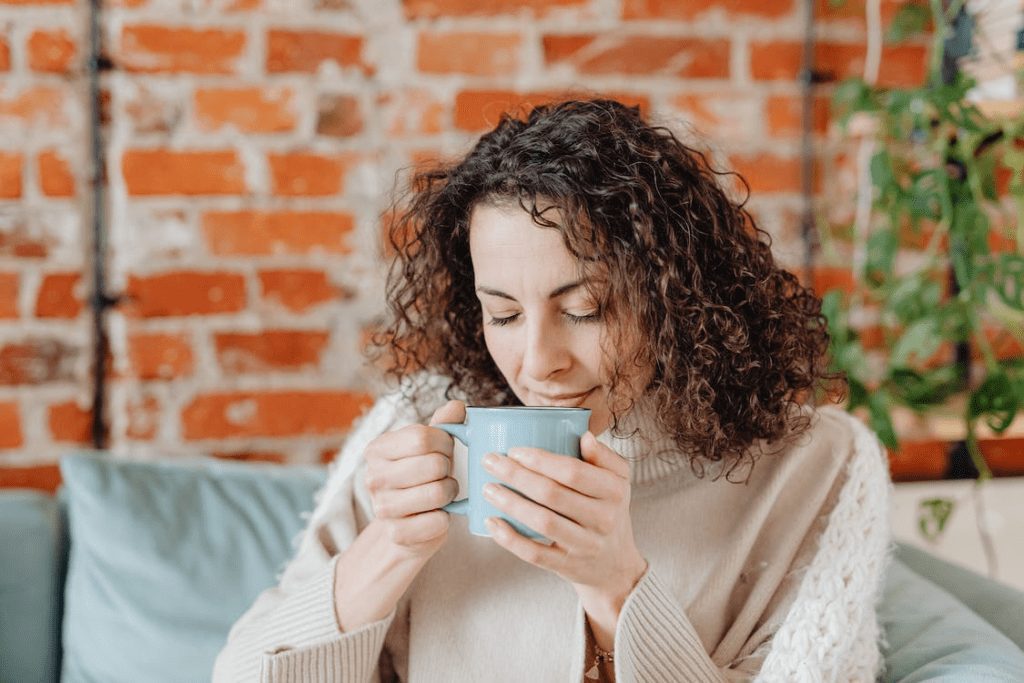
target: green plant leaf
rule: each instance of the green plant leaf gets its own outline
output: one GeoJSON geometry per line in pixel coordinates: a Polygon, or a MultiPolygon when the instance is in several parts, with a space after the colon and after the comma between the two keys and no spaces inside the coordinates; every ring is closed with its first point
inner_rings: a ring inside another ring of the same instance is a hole
{"type": "Polygon", "coordinates": [[[885,292],[885,308],[896,316],[900,322],[908,324],[917,319],[933,314],[938,307],[941,300],[942,288],[940,284],[923,273],[919,272],[894,282],[893,286],[885,292]]]}
{"type": "Polygon", "coordinates": [[[931,541],[937,540],[941,535],[952,514],[955,504],[951,498],[931,498],[919,502],[918,511],[918,527],[923,536],[931,541]]]}
{"type": "Polygon", "coordinates": [[[870,173],[873,185],[881,192],[885,193],[889,190],[890,186],[896,184],[896,181],[892,166],[892,160],[888,151],[884,149],[875,153],[870,162],[870,173]]]}
{"type": "Polygon", "coordinates": [[[931,15],[929,8],[923,5],[915,3],[909,3],[901,6],[899,10],[891,22],[886,35],[886,42],[900,42],[910,37],[923,33],[928,25],[931,15]]]}
{"type": "Polygon", "coordinates": [[[869,422],[871,427],[883,444],[892,449],[898,448],[898,439],[891,419],[890,410],[891,399],[887,391],[881,389],[873,392],[867,392],[866,400],[869,411],[869,422]]]}
{"type": "Polygon", "coordinates": [[[1017,310],[1024,311],[1024,256],[1017,254],[1010,254],[1006,253],[999,256],[995,279],[992,287],[1002,301],[1008,306],[1017,310]]]}
{"type": "Polygon", "coordinates": [[[997,433],[1001,433],[1007,429],[1013,421],[1019,407],[1020,399],[1017,389],[1005,372],[1000,369],[991,372],[980,386],[971,393],[968,405],[968,415],[970,419],[984,418],[987,425],[997,433]]]}
{"type": "Polygon", "coordinates": [[[898,237],[893,230],[878,230],[871,234],[867,242],[867,250],[864,277],[872,282],[883,282],[891,277],[896,257],[899,247],[898,237]]]}
{"type": "Polygon", "coordinates": [[[961,388],[959,373],[956,367],[952,365],[921,372],[908,368],[894,368],[887,384],[895,398],[915,411],[922,412],[936,406],[942,405],[961,388]]]}
{"type": "Polygon", "coordinates": [[[934,315],[914,321],[901,335],[892,349],[889,359],[892,367],[906,367],[913,356],[923,360],[929,358],[937,351],[941,343],[940,326],[939,320],[934,315]]]}

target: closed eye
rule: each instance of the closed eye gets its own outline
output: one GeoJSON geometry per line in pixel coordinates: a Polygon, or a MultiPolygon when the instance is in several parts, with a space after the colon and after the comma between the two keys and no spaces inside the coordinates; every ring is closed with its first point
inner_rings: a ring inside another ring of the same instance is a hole
{"type": "Polygon", "coordinates": [[[489,325],[500,326],[504,326],[509,324],[515,321],[520,315],[518,312],[509,316],[503,317],[492,317],[488,322],[489,325]]]}
{"type": "MultiPolygon", "coordinates": [[[[584,315],[576,315],[569,313],[564,313],[565,318],[571,323],[575,325],[599,321],[601,317],[600,311],[584,315]]],[[[520,313],[516,313],[511,315],[503,317],[491,317],[486,323],[494,326],[503,326],[508,325],[514,322],[520,317],[520,313]]]]}

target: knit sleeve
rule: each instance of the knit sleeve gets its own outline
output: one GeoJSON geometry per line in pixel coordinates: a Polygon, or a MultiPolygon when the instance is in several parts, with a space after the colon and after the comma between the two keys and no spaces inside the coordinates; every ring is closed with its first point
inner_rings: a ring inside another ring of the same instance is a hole
{"type": "Polygon", "coordinates": [[[853,434],[854,452],[847,465],[846,480],[819,543],[819,548],[800,584],[795,601],[774,636],[757,680],[802,682],[875,680],[882,662],[879,646],[880,632],[876,615],[891,543],[889,507],[891,488],[885,452],[875,435],[856,419],[844,413],[853,434]]]}
{"type": "Polygon", "coordinates": [[[394,395],[380,399],[347,441],[324,487],[316,495],[314,509],[299,540],[298,552],[285,568],[277,585],[261,593],[246,613],[234,624],[213,668],[214,683],[261,682],[265,683],[328,682],[362,683],[393,679],[392,654],[404,664],[405,652],[394,652],[407,647],[406,618],[396,618],[397,608],[383,619],[351,632],[341,632],[334,608],[334,572],[340,553],[352,543],[372,517],[368,499],[362,498],[354,482],[362,470],[362,453],[368,443],[380,433],[415,419],[394,395]]]}
{"type": "Polygon", "coordinates": [[[621,609],[615,637],[615,678],[617,683],[690,681],[699,682],[748,681],[809,683],[874,680],[880,666],[879,633],[875,611],[880,594],[889,541],[888,510],[890,484],[884,451],[872,433],[850,416],[854,438],[853,453],[846,466],[846,478],[819,543],[819,548],[805,574],[791,608],[773,636],[746,659],[721,668],[709,656],[682,607],[650,566],[621,609]]]}

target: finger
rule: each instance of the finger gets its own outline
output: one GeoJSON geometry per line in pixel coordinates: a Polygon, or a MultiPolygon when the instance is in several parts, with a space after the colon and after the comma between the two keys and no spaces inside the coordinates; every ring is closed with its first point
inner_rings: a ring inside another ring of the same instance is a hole
{"type": "Polygon", "coordinates": [[[630,479],[630,469],[628,461],[612,449],[598,441],[591,431],[587,431],[581,439],[580,447],[583,460],[593,465],[612,472],[625,479],[630,479]]]}
{"type": "MultiPolygon", "coordinates": [[[[509,458],[489,453],[484,462],[485,470],[526,497],[582,526],[591,527],[590,521],[596,519],[602,514],[603,504],[599,498],[589,496],[554,479],[520,464],[509,458]]],[[[610,478],[608,474],[573,459],[576,464],[594,471],[580,476],[610,478]]],[[[569,460],[569,458],[541,451],[540,453],[554,459],[569,460]]]]}
{"type": "Polygon", "coordinates": [[[543,449],[524,447],[514,447],[507,452],[510,461],[555,481],[568,488],[592,498],[605,499],[617,496],[622,484],[621,478],[615,473],[583,460],[554,453],[543,449]]]}
{"type": "Polygon", "coordinates": [[[391,489],[381,491],[373,497],[374,514],[380,518],[397,518],[438,509],[451,502],[458,494],[458,482],[451,477],[446,479],[404,489],[391,489]]]}
{"type": "Polygon", "coordinates": [[[484,497],[493,506],[534,531],[565,547],[578,547],[585,541],[586,531],[577,523],[501,485],[488,483],[484,488],[484,497]]]}
{"type": "Polygon", "coordinates": [[[554,545],[548,546],[519,534],[509,523],[499,517],[490,517],[485,520],[485,525],[491,534],[493,541],[524,561],[544,569],[554,570],[561,566],[561,562],[566,553],[562,548],[554,545]]]}
{"type": "Polygon", "coordinates": [[[413,424],[384,434],[373,441],[367,448],[365,459],[396,460],[431,453],[438,453],[448,456],[452,455],[453,443],[451,437],[443,431],[420,424],[413,424]]]}
{"type": "Polygon", "coordinates": [[[364,484],[369,491],[378,491],[388,489],[402,489],[444,479],[450,476],[451,461],[446,455],[439,453],[428,453],[428,454],[412,456],[395,461],[386,461],[382,464],[372,463],[368,465],[364,480],[364,484]]]}
{"type": "Polygon", "coordinates": [[[439,423],[464,423],[466,416],[465,403],[457,400],[451,400],[436,410],[430,420],[431,425],[439,423]]]}
{"type": "Polygon", "coordinates": [[[430,541],[445,533],[450,526],[450,516],[442,510],[434,510],[396,519],[385,519],[385,528],[389,539],[399,545],[412,546],[430,541]]]}

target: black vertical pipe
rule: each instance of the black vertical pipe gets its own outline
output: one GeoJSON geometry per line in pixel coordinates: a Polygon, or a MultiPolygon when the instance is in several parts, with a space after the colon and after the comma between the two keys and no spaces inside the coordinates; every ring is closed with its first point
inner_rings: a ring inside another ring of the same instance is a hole
{"type": "Polygon", "coordinates": [[[813,270],[817,243],[814,216],[814,147],[813,143],[814,85],[817,81],[815,69],[814,50],[814,0],[805,0],[802,4],[804,28],[804,37],[800,78],[802,102],[801,117],[801,187],[802,199],[801,232],[804,248],[804,271],[808,286],[813,282],[813,270]]]}
{"type": "Polygon", "coordinates": [[[92,226],[91,293],[90,302],[93,332],[93,356],[92,360],[93,382],[91,437],[93,446],[98,449],[106,447],[107,433],[105,420],[106,362],[109,343],[105,324],[106,312],[112,303],[106,292],[106,256],[105,205],[106,165],[102,129],[102,96],[100,80],[102,53],[102,29],[101,22],[102,0],[89,0],[89,49],[87,62],[90,121],[92,226]]]}

